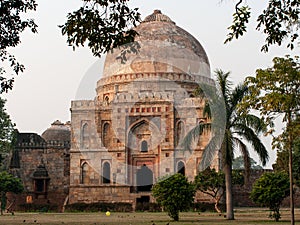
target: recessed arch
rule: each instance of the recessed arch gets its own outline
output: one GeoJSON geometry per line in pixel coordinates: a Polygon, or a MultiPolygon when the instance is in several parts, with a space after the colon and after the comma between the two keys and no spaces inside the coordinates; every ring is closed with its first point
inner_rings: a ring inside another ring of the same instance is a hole
{"type": "Polygon", "coordinates": [[[179,173],[185,176],[185,163],[182,161],[178,161],[177,164],[177,173],[179,173]]]}
{"type": "Polygon", "coordinates": [[[89,127],[88,123],[84,123],[81,130],[81,141],[82,139],[81,144],[82,142],[81,147],[84,149],[88,149],[90,144],[90,134],[89,127]]]}
{"type": "Polygon", "coordinates": [[[183,139],[185,134],[185,129],[184,122],[180,120],[176,123],[176,131],[175,129],[176,133],[175,131],[176,136],[175,139],[175,144],[177,148],[178,146],[183,139]]]}
{"type": "Polygon", "coordinates": [[[102,129],[102,142],[104,147],[109,147],[111,139],[112,139],[111,134],[111,127],[110,123],[106,122],[105,122],[102,129]]]}
{"type": "MultiPolygon", "coordinates": [[[[163,137],[162,136],[164,135],[160,135],[160,129],[158,128],[160,125],[160,121],[159,121],[154,118],[150,121],[146,118],[142,118],[129,126],[127,132],[127,148],[128,148],[133,151],[137,151],[141,152],[141,145],[143,140],[147,141],[148,151],[151,150],[159,145],[163,137]]],[[[143,145],[145,146],[145,142],[143,145]]]]}
{"type": "Polygon", "coordinates": [[[102,182],[103,184],[107,184],[111,183],[111,167],[110,163],[106,161],[106,162],[103,163],[102,168],[102,182]]]}
{"type": "Polygon", "coordinates": [[[105,105],[109,105],[109,96],[106,95],[104,98],[104,103],[105,105]]]}
{"type": "Polygon", "coordinates": [[[89,179],[88,174],[89,166],[87,162],[84,162],[81,166],[81,171],[80,175],[81,173],[80,182],[82,184],[88,184],[89,179]]]}

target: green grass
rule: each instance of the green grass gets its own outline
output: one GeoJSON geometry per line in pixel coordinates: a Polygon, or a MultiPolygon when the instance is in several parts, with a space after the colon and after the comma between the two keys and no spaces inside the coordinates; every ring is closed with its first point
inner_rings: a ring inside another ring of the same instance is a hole
{"type": "MultiPolygon", "coordinates": [[[[192,225],[196,224],[203,225],[209,225],[220,224],[225,225],[229,224],[244,225],[270,224],[282,225],[286,225],[290,224],[289,219],[289,209],[284,209],[281,211],[282,215],[282,219],[277,223],[268,218],[269,213],[267,209],[249,208],[240,208],[235,210],[235,221],[227,221],[224,217],[215,213],[203,212],[205,213],[189,212],[180,213],[180,222],[173,222],[164,212],[156,213],[141,212],[131,213],[116,213],[112,212],[110,216],[106,216],[104,212],[94,213],[20,213],[16,212],[15,215],[7,214],[0,216],[0,224],[7,225],[15,224],[16,225],[34,225],[32,224],[41,225],[94,225],[131,225],[165,225],[169,223],[169,225],[192,225]]],[[[300,224],[300,209],[296,209],[296,224],[300,224]]]]}

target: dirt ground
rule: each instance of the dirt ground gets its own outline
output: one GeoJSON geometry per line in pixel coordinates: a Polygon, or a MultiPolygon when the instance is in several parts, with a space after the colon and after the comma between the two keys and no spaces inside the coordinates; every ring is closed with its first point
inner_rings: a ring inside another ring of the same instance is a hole
{"type": "MultiPolygon", "coordinates": [[[[216,213],[212,213],[206,212],[202,213],[194,212],[188,212],[180,213],[180,222],[175,222],[170,219],[167,214],[163,212],[159,213],[138,212],[132,213],[119,213],[111,212],[111,216],[106,216],[104,212],[94,213],[20,213],[16,212],[14,215],[6,214],[4,216],[0,216],[0,224],[7,225],[15,224],[16,225],[173,225],[190,225],[194,224],[209,225],[220,224],[224,225],[228,224],[245,225],[251,225],[264,224],[289,225],[290,213],[288,209],[284,209],[281,211],[282,215],[281,221],[277,223],[268,218],[269,212],[267,209],[240,208],[235,210],[235,221],[227,221],[224,216],[220,216],[216,213]]],[[[300,209],[295,209],[296,223],[300,225],[300,209]]]]}

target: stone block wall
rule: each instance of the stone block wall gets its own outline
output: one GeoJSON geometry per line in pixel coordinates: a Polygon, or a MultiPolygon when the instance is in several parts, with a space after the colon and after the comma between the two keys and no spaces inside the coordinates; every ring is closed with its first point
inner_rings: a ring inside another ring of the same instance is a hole
{"type": "MultiPolygon", "coordinates": [[[[250,198],[250,193],[252,189],[252,187],[254,183],[263,173],[272,172],[272,170],[252,170],[250,176],[250,180],[248,185],[246,186],[233,185],[233,201],[235,206],[240,207],[257,207],[258,205],[254,203],[253,202],[250,198]]],[[[295,205],[296,207],[300,207],[300,190],[297,186],[295,189],[294,199],[295,205]]],[[[289,207],[289,197],[287,197],[282,203],[282,207],[289,207]]]]}
{"type": "MultiPolygon", "coordinates": [[[[12,199],[9,199],[10,202],[15,202],[14,208],[17,209],[23,210],[25,204],[48,205],[57,206],[57,210],[61,210],[69,191],[69,177],[70,167],[69,143],[65,143],[52,141],[48,143],[45,142],[41,143],[29,143],[24,140],[22,140],[17,146],[13,154],[13,157],[16,162],[12,163],[10,170],[14,175],[18,176],[22,180],[24,187],[24,193],[16,196],[11,195],[12,199]],[[36,189],[37,187],[35,181],[39,179],[45,180],[46,187],[43,192],[36,189]],[[37,172],[42,165],[43,174],[42,177],[37,176],[37,172]]],[[[30,135],[38,137],[42,140],[40,136],[36,134],[32,134],[30,135]]]]}

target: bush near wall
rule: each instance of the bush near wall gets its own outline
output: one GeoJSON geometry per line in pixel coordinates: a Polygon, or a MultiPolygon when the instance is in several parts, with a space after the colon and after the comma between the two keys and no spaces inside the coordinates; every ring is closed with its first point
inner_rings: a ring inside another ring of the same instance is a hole
{"type": "Polygon", "coordinates": [[[65,211],[68,212],[100,212],[98,211],[104,212],[108,211],[117,212],[129,212],[133,211],[132,204],[128,203],[119,202],[115,203],[99,202],[95,203],[76,203],[68,205],[65,207],[65,211]]]}

